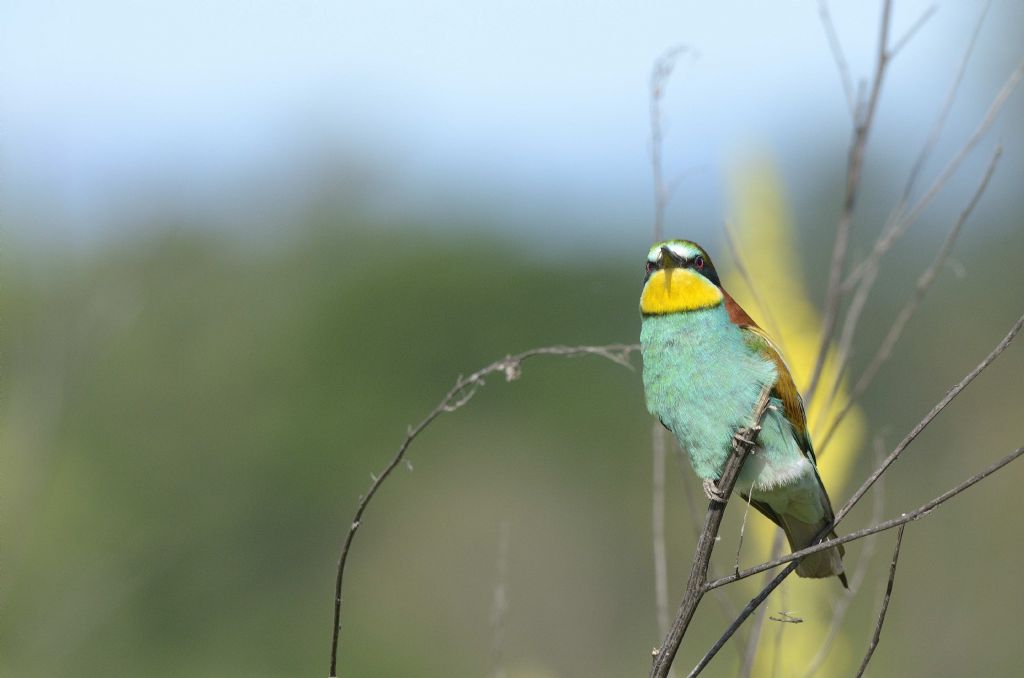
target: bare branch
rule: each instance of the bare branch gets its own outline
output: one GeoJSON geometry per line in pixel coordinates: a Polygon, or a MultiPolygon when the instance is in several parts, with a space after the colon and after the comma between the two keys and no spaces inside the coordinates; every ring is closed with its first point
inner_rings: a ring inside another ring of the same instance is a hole
{"type": "MultiPolygon", "coordinates": [[[[894,528],[926,516],[936,507],[1001,469],[1024,454],[1024,447],[1019,447],[1012,453],[938,497],[909,513],[904,513],[900,517],[835,539],[827,540],[739,573],[739,579],[788,563],[758,595],[754,597],[689,675],[694,676],[699,674],[745,620],[790,573],[795,570],[799,560],[808,555],[894,528]]],[[[707,583],[706,589],[716,588],[737,581],[735,574],[707,583]]]]}
{"type": "Polygon", "coordinates": [[[884,0],[875,71],[868,100],[864,108],[859,108],[855,117],[854,133],[848,157],[846,185],[842,211],[837,229],[831,259],[822,324],[822,335],[815,364],[805,398],[809,402],[813,397],[819,382],[834,330],[842,297],[841,285],[849,240],[849,234],[858,192],[866,146],[877,108],[882,84],[890,58],[887,45],[891,18],[892,0],[884,0]]]}
{"type": "Polygon", "coordinates": [[[895,44],[889,49],[889,57],[893,60],[902,49],[935,13],[938,8],[933,4],[927,8],[915,22],[895,44]]]}
{"type": "MultiPolygon", "coordinates": [[[[703,525],[699,513],[699,509],[696,503],[692,486],[688,483],[682,483],[681,490],[686,506],[686,515],[692,518],[691,522],[694,540],[699,540],[703,525]]],[[[723,616],[726,620],[735,618],[739,610],[725,590],[717,590],[712,592],[723,616]]],[[[682,465],[689,466],[690,462],[686,458],[685,453],[673,437],[671,443],[676,453],[676,457],[682,465]]],[[[709,563],[708,577],[715,578],[713,565],[709,563]]],[[[742,660],[742,648],[736,649],[742,660]]],[[[663,637],[667,631],[667,627],[662,633],[663,637]]]]}
{"type": "Polygon", "coordinates": [[[857,109],[853,84],[848,64],[843,51],[829,10],[825,0],[818,0],[819,14],[837,70],[842,86],[851,118],[856,119],[857,109]]]}
{"type": "Polygon", "coordinates": [[[352,542],[362,522],[365,511],[373,497],[395,468],[402,462],[411,443],[436,419],[443,414],[453,412],[464,406],[484,383],[484,378],[495,373],[502,373],[508,382],[520,378],[523,361],[539,356],[563,356],[596,355],[633,370],[630,355],[640,349],[638,344],[613,344],[601,346],[555,346],[535,348],[495,361],[465,377],[460,376],[452,387],[430,413],[415,426],[410,427],[392,459],[379,474],[371,475],[372,482],[366,494],[361,497],[341,548],[335,586],[334,613],[330,669],[330,677],[335,678],[341,624],[342,590],[344,573],[352,542]]]}
{"type": "MultiPolygon", "coordinates": [[[[816,541],[823,538],[860,500],[867,491],[911,443],[949,403],[1005,350],[1024,326],[1024,315],[1022,315],[1003,339],[984,360],[947,393],[889,455],[836,514],[832,525],[826,527],[816,536],[816,541]]],[[[695,668],[691,675],[699,673],[749,616],[780,583],[795,569],[797,560],[793,560],[766,585],[746,606],[695,668]]],[[[799,558],[812,552],[820,551],[840,543],[845,543],[844,537],[812,546],[768,565],[751,568],[741,573],[741,578],[776,566],[792,558],[799,558]]],[[[735,574],[709,583],[705,588],[715,588],[736,580],[735,574]]],[[[1020,455],[1016,454],[1005,460],[1003,465],[1020,455]]],[[[858,538],[875,533],[871,531],[858,536],[858,538]]],[[[970,484],[985,477],[981,475],[970,484]]]]}
{"type": "Polygon", "coordinates": [[[707,652],[689,674],[687,678],[692,678],[698,675],[703,671],[718,652],[739,628],[746,619],[755,611],[771,592],[775,590],[790,573],[797,568],[795,560],[769,581],[762,589],[760,593],[751,600],[729,626],[723,634],[707,652]]]}
{"type": "MultiPolygon", "coordinates": [[[[858,288],[845,316],[839,352],[839,369],[844,368],[849,357],[852,340],[861,315],[878,275],[881,258],[897,239],[902,236],[931,200],[945,185],[964,159],[991,127],[1008,98],[1024,76],[1024,60],[1012,73],[997,95],[981,123],[972,135],[924,195],[904,215],[903,208],[898,209],[890,218],[870,253],[851,274],[848,280],[854,280],[858,288]]],[[[819,362],[823,362],[823,357],[819,355],[819,362]]]]}
{"type": "Polygon", "coordinates": [[[723,500],[711,499],[706,514],[705,523],[698,542],[686,590],[675,619],[659,650],[655,652],[650,677],[655,678],[665,678],[668,674],[681,641],[701,599],[706,591],[707,569],[728,500],[733,490],[743,463],[751,450],[755,447],[761,423],[769,406],[771,386],[767,384],[761,392],[744,435],[737,434],[733,440],[733,452],[726,461],[716,488],[723,500]]]}
{"type": "MultiPolygon", "coordinates": [[[[837,525],[860,500],[871,487],[920,433],[933,421],[935,417],[1005,350],[1024,326],[1024,315],[1022,315],[1003,339],[984,360],[945,395],[883,461],[835,515],[835,519],[830,529],[837,525]]],[[[831,545],[845,543],[850,535],[833,539],[743,571],[738,575],[730,575],[708,583],[707,588],[712,589],[772,568],[796,558],[827,548],[831,545]]],[[[869,528],[862,534],[857,533],[859,538],[881,530],[869,528]]],[[[966,487],[984,477],[980,474],[966,487]]],[[[899,522],[892,522],[886,529],[896,526],[899,522]]],[[[957,490],[954,494],[967,488],[963,487],[957,490]]],[[[1013,459],[1008,458],[1003,462],[1007,463],[1013,459]]]]}
{"type": "MultiPolygon", "coordinates": [[[[836,430],[857,401],[874,380],[883,364],[887,361],[910,319],[916,311],[934,282],[941,267],[945,262],[963,226],[973,211],[987,187],[1001,157],[1002,147],[997,147],[994,152],[981,181],[967,205],[960,214],[932,262],[918,278],[914,291],[900,311],[871,361],[862,373],[843,406],[833,419],[828,430],[824,436],[818,450],[819,458],[823,455],[836,430]]],[[[833,389],[832,398],[836,395],[839,382],[838,378],[833,389]]]]}
{"type": "Polygon", "coordinates": [[[855,677],[860,678],[864,673],[880,640],[882,628],[894,585],[894,580],[904,532],[906,526],[904,523],[899,529],[891,563],[889,576],[884,597],[879,613],[872,638],[865,656],[855,677]]]}
{"type": "MultiPolygon", "coordinates": [[[[679,56],[689,49],[684,45],[677,45],[665,51],[654,63],[650,77],[649,96],[651,137],[650,142],[651,164],[654,187],[655,213],[653,232],[654,241],[663,240],[665,215],[668,203],[678,181],[666,187],[663,174],[663,133],[661,115],[661,103],[664,92],[679,56]]],[[[665,493],[666,447],[665,433],[659,422],[655,422],[652,434],[652,460],[653,470],[652,493],[652,527],[655,580],[656,611],[659,633],[664,634],[668,628],[668,580],[665,541],[665,493]]]]}
{"type": "Polygon", "coordinates": [[[916,182],[924,165],[938,141],[952,106],[955,101],[968,64],[985,18],[991,5],[991,0],[988,0],[980,13],[972,34],[968,42],[952,82],[927,138],[918,155],[910,172],[902,194],[897,204],[896,213],[901,212],[908,202],[911,194],[916,186],[916,182]]]}
{"type": "Polygon", "coordinates": [[[842,285],[844,290],[848,291],[861,282],[867,271],[876,266],[878,262],[898,238],[902,236],[945,185],[966,157],[981,140],[998,117],[1008,99],[1024,77],[1024,60],[1012,71],[997,94],[979,125],[921,198],[909,209],[893,215],[869,254],[851,272],[842,285]]]}

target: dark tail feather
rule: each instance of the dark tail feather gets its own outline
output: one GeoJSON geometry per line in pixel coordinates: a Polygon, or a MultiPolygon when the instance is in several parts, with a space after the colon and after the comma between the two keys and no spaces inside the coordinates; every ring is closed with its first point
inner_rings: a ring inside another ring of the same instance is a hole
{"type": "MultiPolygon", "coordinates": [[[[843,545],[838,546],[806,556],[798,565],[796,571],[800,577],[819,578],[837,576],[845,588],[849,588],[843,567],[842,558],[845,552],[843,545]]],[[[797,551],[811,545],[819,532],[828,523],[824,522],[816,524],[806,523],[788,515],[782,515],[780,518],[792,551],[797,551]]],[[[827,538],[837,538],[836,532],[831,531],[827,538]]]]}

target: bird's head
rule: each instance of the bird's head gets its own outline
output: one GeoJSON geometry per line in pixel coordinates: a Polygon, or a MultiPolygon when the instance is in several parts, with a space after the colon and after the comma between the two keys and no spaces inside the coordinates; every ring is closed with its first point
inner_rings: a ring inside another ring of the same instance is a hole
{"type": "Polygon", "coordinates": [[[645,316],[689,311],[713,307],[722,303],[724,297],[719,277],[707,253],[698,244],[684,240],[670,240],[657,243],[649,250],[645,266],[645,279],[640,305],[641,312],[645,316]]]}

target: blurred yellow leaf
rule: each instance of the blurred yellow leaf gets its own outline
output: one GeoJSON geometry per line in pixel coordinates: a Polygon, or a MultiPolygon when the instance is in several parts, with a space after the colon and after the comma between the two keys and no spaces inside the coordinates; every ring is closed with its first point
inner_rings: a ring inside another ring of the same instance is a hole
{"type": "MultiPolygon", "coordinates": [[[[740,260],[757,289],[755,294],[734,266],[726,268],[723,283],[733,296],[778,343],[800,389],[808,386],[820,339],[821,317],[809,298],[800,263],[811,254],[796,247],[797,233],[788,210],[781,179],[770,159],[762,158],[744,164],[733,177],[730,196],[731,222],[740,260]]],[[[771,613],[781,610],[806,620],[798,629],[784,628],[784,650],[776,663],[774,637],[783,625],[766,620],[753,675],[770,675],[777,664],[783,675],[800,675],[822,644],[831,622],[831,603],[844,593],[835,578],[822,581],[790,578],[765,603],[771,613]]],[[[819,473],[834,502],[844,496],[854,458],[865,448],[865,420],[860,408],[853,408],[840,425],[819,462],[819,473]]],[[[830,403],[828,396],[836,377],[834,347],[830,348],[817,396],[807,410],[812,440],[825,434],[848,393],[848,386],[842,381],[830,403]]],[[[767,520],[752,517],[747,533],[753,537],[744,545],[743,562],[750,563],[767,559],[778,528],[767,520]]],[[[829,669],[843,666],[850,654],[840,634],[830,656],[829,669]]],[[[752,578],[753,583],[760,584],[760,578],[752,578]]]]}

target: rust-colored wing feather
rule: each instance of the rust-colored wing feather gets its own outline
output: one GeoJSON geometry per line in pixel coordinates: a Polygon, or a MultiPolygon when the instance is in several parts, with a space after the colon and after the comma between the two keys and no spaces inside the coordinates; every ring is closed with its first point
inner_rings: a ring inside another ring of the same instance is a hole
{"type": "Polygon", "coordinates": [[[753,320],[739,304],[727,293],[723,292],[726,309],[732,322],[746,331],[748,342],[776,364],[778,377],[771,394],[778,398],[784,406],[784,414],[793,427],[796,438],[803,452],[814,461],[814,454],[807,428],[807,421],[802,399],[788,367],[780,352],[771,339],[753,320]]]}

